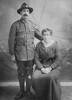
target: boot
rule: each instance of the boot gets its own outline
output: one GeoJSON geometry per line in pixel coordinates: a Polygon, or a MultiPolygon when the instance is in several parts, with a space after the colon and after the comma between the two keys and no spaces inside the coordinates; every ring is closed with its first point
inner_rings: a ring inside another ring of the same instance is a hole
{"type": "Polygon", "coordinates": [[[24,80],[21,80],[20,82],[19,80],[20,90],[16,96],[15,95],[15,100],[18,100],[24,97],[25,96],[24,87],[24,80]]]}
{"type": "Polygon", "coordinates": [[[15,100],[18,100],[24,97],[24,93],[21,91],[20,90],[16,96],[15,95],[15,100]]]}

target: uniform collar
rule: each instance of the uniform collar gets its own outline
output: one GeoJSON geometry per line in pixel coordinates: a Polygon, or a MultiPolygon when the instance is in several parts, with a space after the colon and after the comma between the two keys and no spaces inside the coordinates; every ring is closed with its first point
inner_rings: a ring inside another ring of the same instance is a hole
{"type": "Polygon", "coordinates": [[[21,22],[25,22],[30,19],[29,18],[28,16],[26,17],[25,15],[24,19],[22,16],[20,20],[21,22]]]}

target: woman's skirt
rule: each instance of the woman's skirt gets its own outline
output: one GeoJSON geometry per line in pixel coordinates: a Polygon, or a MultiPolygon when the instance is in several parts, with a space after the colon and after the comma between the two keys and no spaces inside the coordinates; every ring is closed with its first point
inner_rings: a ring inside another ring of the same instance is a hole
{"type": "Polygon", "coordinates": [[[36,98],[39,100],[61,100],[61,88],[59,82],[58,77],[60,73],[60,71],[56,69],[50,72],[51,73],[45,74],[41,73],[41,71],[40,70],[36,70],[33,74],[32,79],[32,88],[34,89],[36,98]]]}

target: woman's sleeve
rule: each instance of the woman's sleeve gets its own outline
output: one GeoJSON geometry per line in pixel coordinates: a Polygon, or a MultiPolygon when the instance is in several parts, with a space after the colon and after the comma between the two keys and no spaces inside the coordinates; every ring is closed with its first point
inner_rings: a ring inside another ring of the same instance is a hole
{"type": "Polygon", "coordinates": [[[62,61],[60,53],[59,54],[58,44],[56,43],[55,56],[56,56],[55,61],[51,66],[52,69],[56,69],[61,70],[61,65],[62,61]]]}
{"type": "Polygon", "coordinates": [[[41,64],[39,56],[40,50],[39,51],[40,47],[39,44],[37,44],[35,50],[35,62],[38,69],[39,69],[43,68],[42,64],[41,64]]]}

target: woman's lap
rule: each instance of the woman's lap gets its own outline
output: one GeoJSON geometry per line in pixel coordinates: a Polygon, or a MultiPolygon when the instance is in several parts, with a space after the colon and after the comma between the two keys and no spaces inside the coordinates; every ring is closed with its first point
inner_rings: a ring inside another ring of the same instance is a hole
{"type": "Polygon", "coordinates": [[[41,71],[40,70],[36,70],[33,74],[32,76],[34,80],[35,79],[46,78],[54,78],[54,79],[58,78],[58,77],[60,73],[60,71],[56,69],[50,72],[51,73],[45,74],[41,73],[41,71]]]}
{"type": "MultiPolygon", "coordinates": [[[[57,96],[53,98],[59,98],[59,99],[55,99],[58,100],[60,100],[60,95],[62,93],[60,92],[61,90],[59,83],[57,79],[58,79],[58,76],[60,72],[59,71],[55,69],[56,70],[54,70],[48,74],[42,74],[40,70],[36,70],[33,74],[33,79],[32,77],[33,81],[32,79],[33,83],[33,87],[35,90],[37,94],[37,95],[41,95],[41,96],[46,94],[48,92],[48,94],[53,95],[49,93],[51,93],[51,91],[50,87],[54,89],[55,90],[53,90],[55,94],[54,93],[54,97],[55,95],[57,96]],[[47,92],[45,92],[46,90],[47,92]],[[48,90],[47,91],[47,89],[48,89],[48,90]]],[[[50,97],[51,96],[48,97],[49,99],[50,97]]],[[[50,99],[50,100],[51,100],[52,99],[50,99]]]]}

